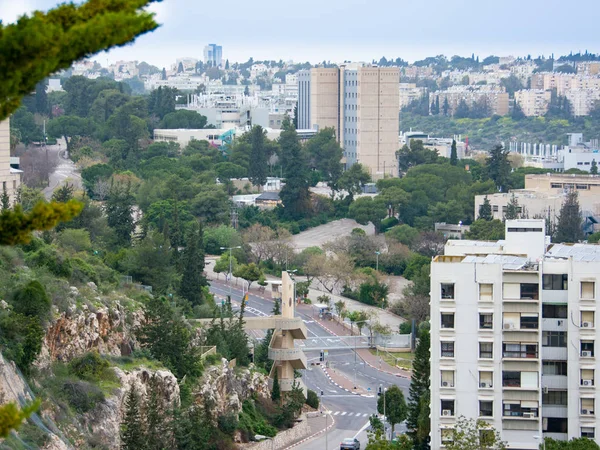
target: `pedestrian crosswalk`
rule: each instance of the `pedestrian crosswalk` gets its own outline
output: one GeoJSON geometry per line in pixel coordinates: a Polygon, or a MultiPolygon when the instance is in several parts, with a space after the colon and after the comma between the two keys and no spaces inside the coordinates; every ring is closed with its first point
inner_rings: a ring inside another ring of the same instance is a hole
{"type": "Polygon", "coordinates": [[[336,416],[341,416],[352,417],[350,416],[357,417],[367,417],[370,415],[367,413],[358,413],[343,411],[331,411],[331,415],[336,416]]]}

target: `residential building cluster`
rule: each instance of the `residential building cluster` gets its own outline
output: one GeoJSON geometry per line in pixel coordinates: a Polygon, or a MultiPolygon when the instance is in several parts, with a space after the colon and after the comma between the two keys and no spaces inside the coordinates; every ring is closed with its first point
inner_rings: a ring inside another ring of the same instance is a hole
{"type": "Polygon", "coordinates": [[[478,85],[470,85],[466,86],[460,85],[452,86],[445,90],[436,91],[429,94],[429,103],[435,105],[439,105],[442,110],[447,103],[449,115],[455,115],[462,101],[470,108],[482,107],[488,110],[488,115],[505,115],[509,113],[509,95],[504,88],[498,86],[478,85]]]}
{"type": "Polygon", "coordinates": [[[600,265],[600,246],[584,244],[550,244],[543,219],[506,220],[506,238],[498,242],[458,240],[448,240],[443,254],[432,259],[431,271],[431,448],[445,448],[453,438],[452,431],[459,416],[479,419],[493,426],[511,449],[538,449],[545,437],[563,440],[582,437],[596,439],[600,421],[596,401],[600,396],[596,375],[600,367],[595,345],[600,337],[596,320],[600,265]]]}
{"type": "Polygon", "coordinates": [[[11,206],[15,202],[21,182],[22,171],[11,166],[10,145],[10,125],[9,118],[0,122],[0,194],[7,193],[11,206]]]}

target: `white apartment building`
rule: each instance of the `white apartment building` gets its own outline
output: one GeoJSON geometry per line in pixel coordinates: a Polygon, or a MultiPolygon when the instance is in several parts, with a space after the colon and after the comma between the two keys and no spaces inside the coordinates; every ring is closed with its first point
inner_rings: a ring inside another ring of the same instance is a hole
{"type": "Polygon", "coordinates": [[[600,398],[600,390],[595,380],[596,370],[600,371],[600,360],[596,359],[595,342],[600,342],[600,335],[595,321],[596,301],[599,295],[600,245],[576,244],[551,244],[545,235],[544,220],[508,220],[506,224],[506,239],[496,242],[449,240],[444,254],[433,259],[431,271],[431,449],[441,449],[452,439],[452,429],[459,416],[484,420],[495,428],[511,450],[538,450],[541,436],[562,440],[585,436],[600,442],[596,429],[600,427],[600,412],[596,414],[596,397],[600,398]]]}
{"type": "Polygon", "coordinates": [[[600,99],[600,89],[572,89],[564,93],[565,97],[570,101],[572,108],[572,114],[575,116],[585,116],[589,115],[590,111],[593,110],[596,104],[600,99]]]}
{"type": "Polygon", "coordinates": [[[399,83],[399,105],[400,109],[401,109],[407,106],[412,102],[419,99],[426,94],[428,88],[421,87],[417,87],[415,83],[399,83]]]}
{"type": "Polygon", "coordinates": [[[463,99],[470,108],[484,98],[490,107],[493,113],[502,116],[507,115],[509,111],[509,94],[504,91],[504,88],[484,85],[476,86],[471,85],[467,86],[452,86],[445,90],[436,91],[429,94],[429,105],[439,99],[440,108],[447,99],[451,115],[453,115],[463,99]]]}

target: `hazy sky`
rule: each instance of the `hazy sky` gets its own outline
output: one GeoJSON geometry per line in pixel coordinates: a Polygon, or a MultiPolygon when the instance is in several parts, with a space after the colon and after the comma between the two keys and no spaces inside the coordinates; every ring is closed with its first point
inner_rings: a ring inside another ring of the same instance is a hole
{"type": "MultiPolygon", "coordinates": [[[[366,61],[383,56],[395,58],[399,56],[410,61],[439,54],[468,56],[474,53],[482,58],[488,55],[557,55],[580,51],[600,52],[600,34],[596,23],[600,12],[600,0],[505,0],[501,2],[489,0],[306,0],[287,2],[279,0],[229,1],[165,0],[153,7],[162,26],[153,33],[141,37],[132,45],[93,57],[102,64],[120,59],[143,60],[160,67],[170,65],[176,58],[185,56],[202,58],[203,47],[209,42],[223,45],[223,56],[231,61],[245,61],[249,58],[319,62],[325,60],[340,62],[345,60],[366,61]]],[[[36,9],[47,9],[56,5],[58,0],[0,0],[0,18],[5,23],[14,21],[18,16],[36,9]]]]}

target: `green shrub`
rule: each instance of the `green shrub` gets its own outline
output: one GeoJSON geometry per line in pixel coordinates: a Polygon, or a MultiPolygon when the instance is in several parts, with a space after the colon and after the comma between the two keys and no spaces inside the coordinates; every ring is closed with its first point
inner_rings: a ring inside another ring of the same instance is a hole
{"type": "Polygon", "coordinates": [[[62,393],[73,409],[80,413],[85,413],[90,411],[96,407],[100,403],[104,401],[105,397],[102,391],[97,386],[85,381],[66,381],[62,387],[62,393]]]}
{"type": "Polygon", "coordinates": [[[93,380],[99,378],[106,370],[110,366],[108,361],[104,359],[96,352],[89,352],[79,357],[75,358],[68,364],[70,373],[81,379],[93,380]]]}
{"type": "Polygon", "coordinates": [[[395,226],[399,223],[398,219],[394,217],[389,217],[387,218],[382,220],[380,226],[380,231],[383,232],[395,226]]]}
{"type": "Polygon", "coordinates": [[[71,250],[75,252],[82,252],[89,251],[91,247],[90,233],[86,230],[80,229],[65,229],[58,234],[57,241],[61,247],[71,250]]]}
{"type": "Polygon", "coordinates": [[[315,391],[308,389],[307,392],[306,404],[314,409],[318,409],[319,408],[319,404],[320,402],[317,394],[315,391]]]}
{"type": "Polygon", "coordinates": [[[72,270],[71,281],[75,283],[86,283],[91,281],[97,284],[99,283],[98,275],[92,266],[80,258],[72,258],[71,261],[72,266],[72,270]]]}
{"type": "Polygon", "coordinates": [[[27,257],[27,263],[30,265],[40,267],[46,267],[50,272],[59,277],[68,278],[71,276],[72,270],[70,260],[57,252],[53,247],[45,246],[27,257]]]}
{"type": "Polygon", "coordinates": [[[32,364],[40,353],[45,335],[44,329],[37,318],[31,317],[16,313],[5,313],[0,316],[0,343],[4,356],[13,361],[23,373],[29,374],[30,368],[32,364]]]}
{"type": "Polygon", "coordinates": [[[232,436],[236,430],[238,426],[238,420],[235,414],[230,413],[223,415],[219,416],[217,420],[218,427],[221,431],[227,435],[232,436]]]}
{"type": "Polygon", "coordinates": [[[24,286],[14,291],[11,299],[13,306],[15,312],[26,316],[38,318],[42,323],[49,318],[52,304],[50,299],[47,294],[45,289],[39,281],[35,280],[28,283],[24,286]]]}

